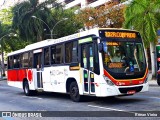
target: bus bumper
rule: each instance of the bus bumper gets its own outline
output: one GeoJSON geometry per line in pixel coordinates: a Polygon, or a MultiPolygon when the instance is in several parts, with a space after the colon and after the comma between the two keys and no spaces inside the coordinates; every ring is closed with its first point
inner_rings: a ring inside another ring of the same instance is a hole
{"type": "Polygon", "coordinates": [[[148,91],[149,87],[148,81],[147,83],[142,84],[138,85],[128,86],[117,86],[113,85],[115,86],[110,86],[106,84],[102,84],[100,85],[101,87],[100,86],[101,90],[100,89],[99,94],[97,94],[98,97],[102,97],[113,96],[126,95],[130,95],[135,94],[139,92],[143,92],[148,91]]]}

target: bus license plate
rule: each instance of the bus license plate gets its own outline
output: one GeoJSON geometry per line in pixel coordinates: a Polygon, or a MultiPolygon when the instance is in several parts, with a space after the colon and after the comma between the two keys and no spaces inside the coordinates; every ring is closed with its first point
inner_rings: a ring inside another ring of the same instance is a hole
{"type": "Polygon", "coordinates": [[[131,90],[126,93],[128,94],[135,94],[137,92],[135,90],[131,90]]]}

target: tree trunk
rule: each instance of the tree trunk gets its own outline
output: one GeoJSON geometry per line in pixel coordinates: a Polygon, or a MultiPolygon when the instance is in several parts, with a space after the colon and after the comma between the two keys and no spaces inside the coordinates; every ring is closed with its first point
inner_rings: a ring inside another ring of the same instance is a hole
{"type": "Polygon", "coordinates": [[[2,76],[7,76],[5,75],[5,71],[4,58],[3,47],[2,48],[2,55],[1,53],[2,57],[2,64],[1,62],[2,66],[2,76]]]}
{"type": "Polygon", "coordinates": [[[147,67],[148,65],[149,67],[149,60],[148,55],[147,48],[143,50],[146,50],[144,51],[146,56],[147,67]]]}
{"type": "Polygon", "coordinates": [[[156,77],[156,66],[155,68],[156,64],[155,59],[156,61],[155,52],[155,43],[154,42],[150,42],[150,52],[151,58],[151,62],[152,68],[151,66],[152,74],[152,79],[155,79],[156,77]]]}
{"type": "Polygon", "coordinates": [[[42,40],[42,36],[41,35],[37,35],[37,42],[43,41],[42,40]]]}
{"type": "Polygon", "coordinates": [[[1,54],[2,58],[1,65],[2,72],[1,70],[2,74],[1,79],[4,75],[5,77],[5,70],[4,59],[3,46],[4,48],[3,40],[1,40],[1,54]]]}
{"type": "Polygon", "coordinates": [[[151,61],[150,48],[147,48],[146,51],[147,53],[146,54],[148,66],[148,69],[151,70],[151,61]]]}

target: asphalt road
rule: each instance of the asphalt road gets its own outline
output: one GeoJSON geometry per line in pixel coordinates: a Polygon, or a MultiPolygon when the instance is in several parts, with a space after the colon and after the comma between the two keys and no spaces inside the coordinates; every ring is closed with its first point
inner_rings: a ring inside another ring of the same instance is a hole
{"type": "MultiPolygon", "coordinates": [[[[42,112],[51,111],[47,113],[44,115],[49,117],[45,119],[54,119],[49,116],[55,117],[53,118],[56,119],[74,119],[78,120],[82,118],[79,117],[83,117],[83,119],[90,119],[92,118],[100,120],[101,118],[106,119],[103,117],[109,116],[108,119],[113,119],[113,120],[117,119],[117,120],[121,118],[121,114],[123,116],[127,115],[127,116],[131,114],[131,117],[123,117],[123,120],[134,119],[136,119],[137,117],[135,113],[139,113],[138,114],[138,119],[157,119],[156,114],[160,115],[160,86],[156,85],[151,85],[148,92],[140,93],[131,96],[127,96],[111,98],[103,98],[89,97],[88,101],[83,102],[75,103],[77,102],[72,102],[69,96],[69,95],[64,94],[52,93],[41,93],[36,96],[25,96],[23,93],[22,89],[20,89],[8,86],[5,80],[4,81],[0,81],[0,110],[1,112],[8,111],[17,111],[22,112],[29,111],[33,112],[33,111],[37,112],[44,111],[42,112]],[[144,113],[142,111],[149,111],[144,113]],[[133,112],[135,116],[133,118],[133,112]],[[150,114],[150,117],[146,116],[150,114]],[[65,118],[63,117],[61,116],[65,116],[65,118]],[[155,112],[159,111],[158,113],[155,112]]],[[[0,118],[0,120],[15,120],[12,118],[8,119],[3,117],[4,118],[0,118]]],[[[41,118],[33,118],[38,120],[41,118]]],[[[25,119],[23,118],[15,118],[18,119],[25,119]]],[[[29,118],[24,118],[27,119],[29,118]]]]}

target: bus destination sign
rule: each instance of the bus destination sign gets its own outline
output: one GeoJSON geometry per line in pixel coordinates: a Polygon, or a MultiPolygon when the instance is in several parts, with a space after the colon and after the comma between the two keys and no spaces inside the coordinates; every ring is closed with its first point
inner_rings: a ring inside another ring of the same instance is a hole
{"type": "Polygon", "coordinates": [[[114,38],[136,38],[137,37],[135,32],[134,34],[132,31],[132,33],[130,32],[123,32],[117,31],[119,32],[113,31],[115,32],[111,31],[113,32],[106,31],[105,33],[105,37],[109,38],[107,37],[114,38]]]}

